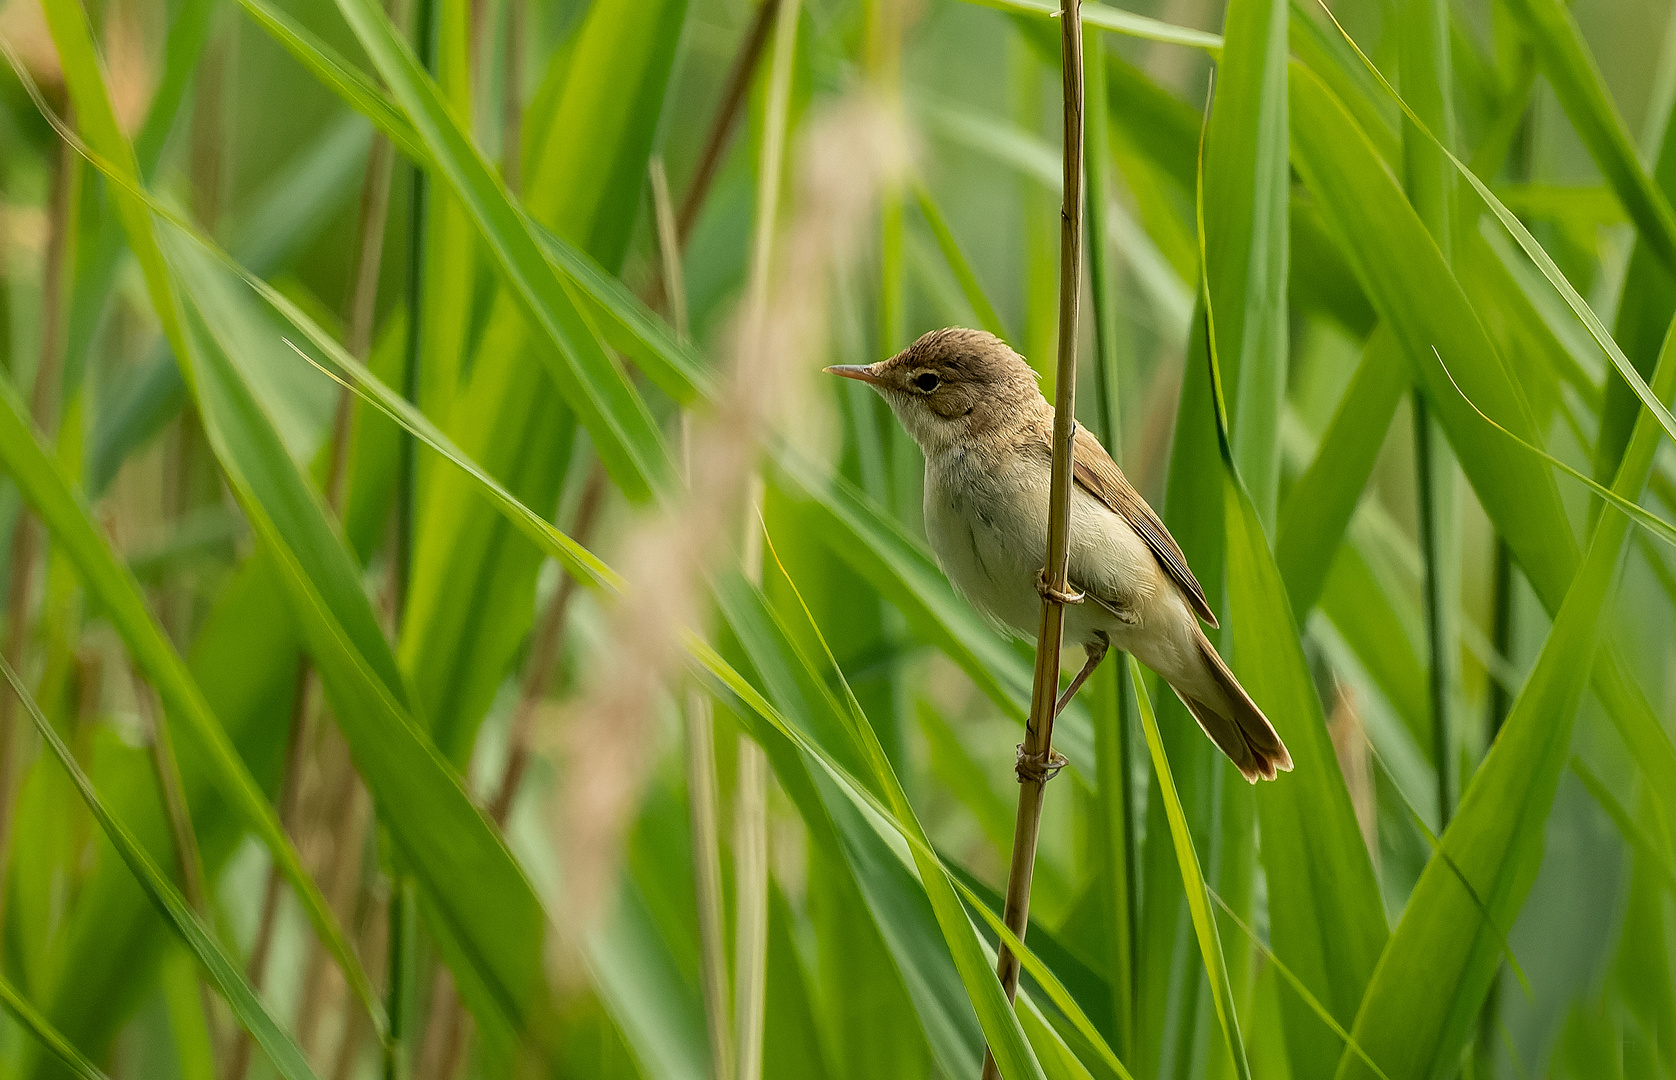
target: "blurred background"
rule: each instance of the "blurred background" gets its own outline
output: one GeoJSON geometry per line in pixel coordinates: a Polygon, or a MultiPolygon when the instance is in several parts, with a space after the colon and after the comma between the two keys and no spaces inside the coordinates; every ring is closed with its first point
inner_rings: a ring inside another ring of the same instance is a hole
{"type": "MultiPolygon", "coordinates": [[[[1077,410],[1169,525],[1224,618],[1219,644],[1300,759],[1298,773],[1249,790],[1163,686],[1106,665],[1057,733],[1072,766],[1049,789],[1026,940],[1034,955],[1015,1022],[986,983],[1013,839],[1014,751],[1029,702],[1033,642],[1008,641],[953,594],[924,547],[920,453],[867,387],[818,376],[824,364],[874,362],[947,324],[989,328],[1030,359],[1051,400],[1059,319],[1060,29],[1036,0],[171,0],[5,0],[0,17],[0,359],[0,571],[5,651],[60,749],[9,690],[0,705],[0,973],[7,984],[0,1075],[149,1077],[967,1077],[1006,1030],[1009,1077],[1676,1077],[1672,531],[1640,527],[1582,564],[1595,524],[1622,519],[1537,450],[1611,486],[1639,408],[1610,351],[1650,381],[1676,302],[1676,23],[1663,0],[1400,0],[1331,6],[1346,32],[1553,260],[1533,262],[1312,2],[1182,0],[1084,5],[1089,168],[1077,410]],[[1135,691],[1156,705],[1173,783],[1159,783],[1135,691]],[[1212,333],[1232,431],[1225,467],[1210,390],[1212,333]],[[1562,274],[1613,334],[1593,337],[1555,285],[1562,274]],[[1211,963],[1193,916],[1209,902],[1222,960],[1211,963]],[[1165,825],[1178,789],[1194,851],[1165,825]]],[[[1660,445],[1645,486],[1652,515],[1676,515],[1676,461],[1660,445]]]]}

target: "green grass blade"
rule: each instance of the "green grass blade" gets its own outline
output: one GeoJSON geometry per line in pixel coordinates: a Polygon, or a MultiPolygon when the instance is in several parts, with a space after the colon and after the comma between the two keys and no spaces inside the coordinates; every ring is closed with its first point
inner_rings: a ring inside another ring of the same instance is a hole
{"type": "Polygon", "coordinates": [[[1193,924],[1205,970],[1211,984],[1216,1013],[1238,1076],[1243,1080],[1250,1080],[1251,1073],[1234,1009],[1233,996],[1207,888],[1165,753],[1150,698],[1145,688],[1145,673],[1133,657],[1128,657],[1142,727],[1163,795],[1163,802],[1185,887],[1193,924]]]}
{"type": "Polygon", "coordinates": [[[538,943],[545,934],[545,918],[533,890],[493,829],[463,789],[460,780],[413,718],[407,687],[360,583],[358,570],[331,527],[317,495],[292,462],[230,353],[240,347],[241,325],[234,311],[200,308],[195,294],[187,310],[191,323],[195,388],[207,434],[230,486],[286,586],[340,726],[389,830],[427,895],[461,943],[495,1003],[517,1031],[539,1022],[548,1005],[538,943]],[[499,912],[493,923],[477,917],[485,909],[499,912]]]}
{"type": "MultiPolygon", "coordinates": [[[[1237,459],[1237,435],[1229,431],[1209,273],[1203,279],[1205,311],[1204,334],[1217,439],[1222,455],[1227,574],[1235,665],[1255,699],[1266,703],[1294,760],[1293,772],[1256,792],[1263,839],[1262,858],[1271,896],[1271,923],[1278,948],[1332,1006],[1341,1021],[1351,1021],[1388,935],[1378,883],[1353,810],[1287,600],[1285,588],[1265,539],[1258,511],[1245,487],[1237,459]]],[[[1287,1048],[1294,1074],[1309,1077],[1330,1076],[1335,1060],[1312,1012],[1291,997],[1281,999],[1288,1026],[1287,1048]]],[[[1204,190],[1199,199],[1201,244],[1207,240],[1204,190]]]]}
{"type": "Polygon", "coordinates": [[[609,344],[631,358],[650,380],[681,405],[713,396],[716,387],[700,356],[691,345],[679,339],[672,328],[619,280],[598,264],[588,253],[540,224],[534,226],[537,236],[553,266],[576,286],[577,296],[609,344]]]}
{"type": "MultiPolygon", "coordinates": [[[[874,783],[886,791],[882,798],[855,776],[807,726],[762,695],[705,644],[690,638],[688,651],[742,703],[794,743],[828,775],[845,796],[892,827],[909,848],[945,936],[954,935],[950,949],[965,948],[970,923],[944,906],[956,891],[1020,957],[1025,967],[1108,1067],[1122,1078],[1129,1075],[1077,1002],[1049,966],[1007,930],[987,904],[944,865],[918,823],[872,729],[828,650],[825,657],[846,692],[848,709],[827,697],[824,702],[849,737],[859,743],[846,756],[859,755],[858,767],[870,770],[874,783]],[[931,895],[946,888],[954,890],[941,898],[931,895]]],[[[803,666],[803,683],[821,687],[820,676],[792,643],[789,630],[777,620],[747,614],[742,598],[722,598],[730,623],[765,676],[784,663],[803,666]]],[[[1003,1002],[987,956],[971,972],[960,970],[969,994],[982,993],[1003,1002]]],[[[772,696],[784,706],[797,696],[782,677],[772,696]]],[[[824,646],[824,640],[811,620],[803,628],[824,646]]],[[[1016,1075],[1004,1060],[1006,1075],[1016,1075]]],[[[984,1002],[974,999],[974,1005],[983,1010],[984,1002]]]]}
{"type": "Polygon", "coordinates": [[[324,85],[373,122],[410,160],[423,165],[430,161],[428,150],[412,124],[403,113],[373,81],[285,13],[263,0],[239,0],[245,12],[324,85]]]}
{"type": "MultiPolygon", "coordinates": [[[[1246,687],[1272,717],[1294,759],[1294,771],[1256,791],[1263,840],[1260,853],[1269,887],[1271,932],[1276,950],[1345,1025],[1351,1022],[1388,936],[1378,882],[1358,825],[1282,585],[1251,505],[1231,475],[1227,483],[1228,574],[1235,667],[1246,687]]],[[[1282,995],[1283,1015],[1288,1022],[1287,1045],[1295,1076],[1331,1076],[1338,1050],[1325,1057],[1319,1051],[1330,1046],[1311,1011],[1296,1007],[1296,999],[1282,995]]]]}
{"type": "Polygon", "coordinates": [[[1381,1080],[1389,1080],[1347,1031],[1341,1026],[1333,1015],[1309,990],[1306,984],[1283,963],[1271,948],[1267,946],[1250,926],[1244,922],[1222,898],[1212,890],[1210,895],[1228,918],[1232,920],[1318,1018],[1354,1053],[1370,1067],[1381,1080]]]}
{"type": "MultiPolygon", "coordinates": [[[[536,221],[527,223],[553,270],[575,287],[569,298],[582,310],[585,322],[597,328],[608,344],[632,358],[651,380],[678,402],[687,403],[714,390],[704,365],[691,346],[678,341],[670,327],[583,249],[536,221]]],[[[433,167],[434,158],[405,115],[366,78],[265,0],[240,0],[249,14],[328,88],[390,135],[404,154],[420,166],[433,167]]],[[[539,185],[530,195],[532,213],[554,196],[539,185]]],[[[613,80],[620,78],[620,69],[611,71],[613,80]]],[[[622,67],[621,57],[612,57],[618,68],[622,67]]]]}
{"type": "MultiPolygon", "coordinates": [[[[524,204],[542,239],[550,229],[606,275],[621,273],[628,244],[621,230],[641,212],[644,177],[671,81],[675,43],[682,35],[684,0],[658,0],[652,4],[613,0],[590,5],[565,50],[556,54],[548,83],[525,117],[524,204]]],[[[414,683],[438,748],[463,770],[482,722],[532,625],[543,551],[514,535],[515,528],[484,505],[474,478],[444,467],[423,477],[412,591],[398,656],[414,683]]],[[[560,511],[567,482],[575,492],[594,457],[579,433],[578,417],[554,390],[536,351],[548,348],[506,288],[499,287],[476,316],[481,322],[464,381],[445,414],[433,417],[462,450],[539,514],[550,519],[560,511]]],[[[610,305],[585,298],[586,279],[576,278],[584,317],[610,305]]],[[[597,324],[604,336],[637,356],[603,316],[597,324]]],[[[546,246],[549,257],[564,249],[546,246]]]]}
{"type": "Polygon", "coordinates": [[[1230,392],[1233,455],[1266,529],[1274,529],[1279,480],[1280,448],[1279,431],[1286,389],[1288,358],[1288,314],[1287,301],[1289,172],[1286,74],[1288,17],[1286,0],[1230,0],[1226,16],[1226,38],[1204,141],[1202,195],[1204,270],[1215,315],[1216,348],[1230,392]]]}
{"type": "Polygon", "coordinates": [[[1274,552],[1294,613],[1308,613],[1320,598],[1337,550],[1371,473],[1401,398],[1412,382],[1411,366],[1388,327],[1377,327],[1365,346],[1362,358],[1320,443],[1316,456],[1289,490],[1280,513],[1274,552]]]}
{"type": "MultiPolygon", "coordinates": [[[[1602,616],[1620,566],[1631,519],[1619,513],[1603,517],[1525,688],[1518,697],[1502,731],[1466,790],[1459,812],[1442,837],[1442,851],[1427,864],[1365,996],[1352,1032],[1393,1079],[1428,1077],[1455,1062],[1472,1029],[1502,951],[1497,927],[1510,925],[1533,882],[1541,859],[1544,824],[1568,756],[1571,727],[1591,667],[1582,661],[1595,651],[1602,616]]],[[[1659,423],[1645,412],[1639,419],[1613,489],[1622,497],[1635,498],[1644,486],[1661,439],[1659,423]]],[[[1676,389],[1676,335],[1668,336],[1653,379],[1662,395],[1676,389]]],[[[1347,1056],[1337,1072],[1340,1080],[1369,1074],[1362,1061],[1347,1056]]]]}
{"type": "MultiPolygon", "coordinates": [[[[1661,260],[1648,237],[1638,236],[1626,271],[1612,335],[1644,377],[1651,375],[1670,313],[1676,309],[1676,275],[1661,260]]],[[[1595,478],[1604,483],[1613,476],[1640,408],[1631,387],[1613,372],[1607,378],[1595,457],[1595,478]]],[[[1663,136],[1653,174],[1655,185],[1669,200],[1676,191],[1676,98],[1668,100],[1663,136]]]]}
{"type": "MultiPolygon", "coordinates": [[[[440,910],[470,949],[497,1006],[518,1026],[538,1022],[548,1006],[539,950],[529,949],[545,932],[540,904],[516,864],[406,710],[407,691],[350,556],[327,523],[323,508],[217,335],[240,330],[223,304],[182,303],[152,231],[149,206],[126,190],[117,193],[132,247],[140,257],[152,299],[197,401],[210,442],[241,505],[289,588],[316,661],[357,760],[396,838],[440,910]],[[473,916],[497,905],[503,916],[491,927],[473,916]]],[[[66,4],[54,4],[53,28],[66,55],[66,68],[81,72],[74,100],[91,144],[117,176],[137,190],[132,153],[117,127],[100,79],[83,15],[66,4]]],[[[299,875],[306,905],[311,886],[299,875]]]]}
{"type": "MultiPolygon", "coordinates": [[[[935,853],[876,734],[804,600],[770,542],[768,547],[782,576],[792,591],[804,620],[802,627],[821,645],[826,663],[843,688],[854,731],[873,767],[877,781],[885,789],[895,823],[914,849],[922,882],[928,872],[959,891],[1010,948],[1023,949],[1023,944],[984,902],[963,885],[935,853]]],[[[1118,1074],[1128,1080],[1128,1073],[1053,972],[1032,955],[1026,966],[1052,999],[1118,1074]]],[[[948,896],[933,899],[934,904],[947,902],[948,896]]],[[[985,971],[993,971],[993,964],[988,964],[985,971]]]]}
{"type": "Polygon", "coordinates": [[[1569,9],[1558,0],[1507,0],[1535,49],[1541,70],[1600,171],[1636,225],[1640,237],[1656,252],[1666,269],[1676,274],[1676,214],[1662,192],[1642,167],[1634,145],[1569,9]]]}
{"type": "Polygon", "coordinates": [[[1636,855],[1639,864],[1646,866],[1672,898],[1676,896],[1676,872],[1662,847],[1640,826],[1607,786],[1587,765],[1580,757],[1573,755],[1570,764],[1572,770],[1601,808],[1617,827],[1636,855]]]}
{"type": "Polygon", "coordinates": [[[0,976],[0,1003],[72,1074],[82,1080],[108,1080],[105,1074],[83,1056],[10,982],[0,976]]]}
{"type": "Polygon", "coordinates": [[[73,562],[84,582],[126,644],[136,665],[162,697],[169,722],[181,724],[181,740],[198,748],[217,788],[266,846],[296,893],[312,925],[341,967],[350,987],[382,1030],[383,1018],[370,982],[319,889],[307,872],[261,789],[247,769],[181,659],[148,610],[140,587],[125,564],[117,557],[31,433],[22,404],[16,400],[8,384],[0,383],[0,460],[53,535],[56,546],[73,562]]]}
{"type": "MultiPolygon", "coordinates": [[[[1524,226],[1471,170],[1443,146],[1389,84],[1380,76],[1381,83],[1416,128],[1446,155],[1454,168],[1473,188],[1483,203],[1497,218],[1560,294],[1643,404],[1654,416],[1671,439],[1676,440],[1676,419],[1633,366],[1584,299],[1577,293],[1552,259],[1524,226]]],[[[1357,50],[1369,70],[1377,74],[1377,69],[1357,50]]],[[[1660,218],[1671,215],[1666,203],[1660,218]]],[[[1654,195],[1662,204],[1663,196],[1654,189],[1654,195]]],[[[1676,237],[1676,225],[1672,225],[1672,235],[1676,237]]],[[[1672,249],[1676,253],[1676,240],[1672,249]]]]}
{"type": "Polygon", "coordinates": [[[124,826],[111,815],[81,767],[8,662],[0,656],[0,670],[31,717],[37,731],[69,775],[104,832],[164,918],[207,971],[241,1025],[250,1033],[285,1080],[316,1080],[298,1047],[279,1027],[243,976],[239,963],[223,951],[212,934],[124,826]]]}
{"type": "MultiPolygon", "coordinates": [[[[1431,403],[1474,490],[1548,613],[1557,614],[1581,558],[1552,476],[1527,456],[1516,459],[1501,453],[1503,435],[1483,423],[1476,407],[1532,445],[1541,441],[1529,406],[1423,227],[1371,145],[1346,112],[1313,74],[1296,65],[1292,68],[1293,162],[1312,192],[1369,297],[1415,363],[1431,403]]],[[[1652,780],[1649,786],[1668,816],[1676,820],[1676,751],[1643,695],[1628,678],[1615,646],[1598,651],[1593,682],[1609,717],[1652,780]]],[[[1503,221],[1539,263],[1553,264],[1512,216],[1503,221]]],[[[1574,298],[1562,275],[1544,273],[1574,298]]],[[[1636,392],[1643,402],[1658,399],[1644,385],[1636,392]]],[[[1667,431],[1663,405],[1653,411],[1667,431]]],[[[1589,313],[1579,297],[1572,310],[1589,313]]],[[[1603,330],[1596,341],[1610,343],[1603,330]]]]}
{"type": "Polygon", "coordinates": [[[369,0],[339,0],[338,6],[429,149],[437,171],[469,211],[512,296],[551,347],[537,350],[548,372],[591,435],[612,477],[632,498],[643,500],[672,480],[672,466],[660,433],[639,393],[607,355],[558,274],[546,258],[529,219],[510,198],[483,157],[464,132],[383,11],[369,0]]]}
{"type": "MultiPolygon", "coordinates": [[[[1009,1078],[1043,1075],[1003,994],[967,916],[942,873],[922,873],[914,907],[924,904],[917,917],[889,894],[902,890],[907,867],[884,873],[901,856],[877,845],[876,830],[895,818],[893,796],[873,794],[880,778],[849,716],[811,676],[799,653],[790,646],[759,593],[737,579],[715,590],[725,619],[768,688],[774,704],[699,640],[689,638],[688,651],[747,708],[789,739],[820,771],[813,778],[816,789],[831,788],[827,805],[851,855],[871,868],[856,879],[863,892],[874,892],[874,905],[896,929],[880,924],[890,941],[940,1065],[953,1076],[977,1071],[985,1038],[1009,1078]],[[899,931],[916,925],[933,940],[912,940],[899,931]],[[845,767],[830,749],[836,743],[851,766],[845,767]],[[855,778],[852,768],[870,775],[871,784],[855,778]],[[925,979],[940,972],[942,983],[925,979]]],[[[777,762],[776,769],[789,790],[795,781],[777,762]]]]}

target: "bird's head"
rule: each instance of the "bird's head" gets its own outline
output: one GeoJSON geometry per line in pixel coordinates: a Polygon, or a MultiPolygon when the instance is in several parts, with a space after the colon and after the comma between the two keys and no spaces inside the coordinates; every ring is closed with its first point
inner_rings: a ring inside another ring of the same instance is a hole
{"type": "Polygon", "coordinates": [[[927,333],[898,355],[870,365],[845,365],[825,368],[830,373],[870,384],[886,400],[902,425],[929,455],[968,441],[1002,432],[1025,422],[1042,399],[1035,374],[1023,358],[991,333],[963,328],[950,328],[927,333]]]}

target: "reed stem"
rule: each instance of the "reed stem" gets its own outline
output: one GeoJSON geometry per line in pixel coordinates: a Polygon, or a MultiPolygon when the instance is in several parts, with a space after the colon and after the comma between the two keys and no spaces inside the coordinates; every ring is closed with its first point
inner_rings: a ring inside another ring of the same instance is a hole
{"type": "MultiPolygon", "coordinates": [[[[65,297],[68,283],[66,270],[72,243],[74,173],[78,159],[69,144],[61,142],[53,159],[49,183],[48,228],[42,271],[40,352],[32,383],[30,405],[32,419],[42,434],[50,435],[56,426],[56,393],[63,350],[65,297]]],[[[22,672],[29,620],[30,594],[38,547],[35,521],[27,507],[20,504],[13,530],[6,606],[3,654],[14,669],[22,672]]],[[[16,719],[16,696],[0,694],[0,926],[3,923],[16,803],[23,779],[21,740],[16,719]]]]}
{"type": "MultiPolygon", "coordinates": [[[[769,874],[767,804],[769,772],[764,750],[742,732],[738,737],[734,825],[735,912],[734,1075],[738,1080],[761,1080],[766,1005],[769,874]]],[[[761,337],[768,322],[771,287],[771,267],[784,164],[800,0],[777,0],[765,124],[759,160],[749,291],[746,312],[748,333],[761,337]]],[[[762,532],[759,518],[763,492],[761,475],[753,473],[748,479],[743,523],[743,572],[752,583],[760,585],[762,574],[762,532]]]]}
{"type": "MultiPolygon", "coordinates": [[[[1048,538],[1043,578],[1051,591],[1063,594],[1068,590],[1069,528],[1075,418],[1075,388],[1081,262],[1083,163],[1083,80],[1080,0],[1062,0],[1060,12],[1064,133],[1063,146],[1063,200],[1061,215],[1058,344],[1048,538]]],[[[1045,761],[1051,757],[1054,710],[1058,689],[1065,608],[1050,595],[1043,595],[1031,708],[1022,750],[1027,757],[1045,761]]],[[[1030,894],[1046,781],[1022,777],[1003,922],[1022,941],[1027,930],[1030,894]]],[[[1009,1000],[1016,998],[1020,961],[1003,945],[998,952],[997,975],[1009,1000]]],[[[987,1080],[999,1080],[1000,1073],[987,1047],[982,1076],[987,1080]]]]}
{"type": "MultiPolygon", "coordinates": [[[[699,928],[701,992],[705,1008],[713,1080],[725,1080],[732,1076],[732,1046],[728,1020],[728,977],[724,932],[725,914],[720,855],[718,795],[715,760],[713,719],[709,697],[696,683],[688,683],[683,718],[683,744],[699,928]]],[[[661,264],[670,311],[678,339],[687,341],[690,330],[679,233],[662,158],[654,157],[649,165],[661,264]]],[[[682,416],[682,460],[687,483],[691,484],[690,416],[682,416]]]]}

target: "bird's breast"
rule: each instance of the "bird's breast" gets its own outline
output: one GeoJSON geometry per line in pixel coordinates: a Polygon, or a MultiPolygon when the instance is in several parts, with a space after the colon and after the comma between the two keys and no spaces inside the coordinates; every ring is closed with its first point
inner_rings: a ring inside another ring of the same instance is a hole
{"type": "MultiPolygon", "coordinates": [[[[987,455],[971,450],[955,450],[926,459],[925,516],[928,538],[941,567],[958,590],[983,613],[1029,638],[1038,630],[1041,600],[1035,585],[1046,553],[1051,474],[1046,452],[1038,459],[1027,453],[987,455]]],[[[1193,617],[1139,534],[1119,515],[1086,491],[1076,488],[1072,492],[1069,574],[1072,584],[1095,598],[1067,612],[1066,640],[1083,644],[1100,630],[1121,646],[1136,634],[1149,635],[1161,627],[1192,626],[1193,617]]]]}
{"type": "Polygon", "coordinates": [[[1045,470],[1029,470],[964,449],[957,449],[927,460],[924,509],[928,538],[941,567],[958,590],[983,613],[1027,635],[1035,632],[1040,602],[1033,583],[1046,547],[1048,476],[1045,470]]]}

